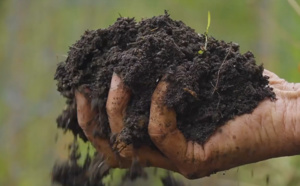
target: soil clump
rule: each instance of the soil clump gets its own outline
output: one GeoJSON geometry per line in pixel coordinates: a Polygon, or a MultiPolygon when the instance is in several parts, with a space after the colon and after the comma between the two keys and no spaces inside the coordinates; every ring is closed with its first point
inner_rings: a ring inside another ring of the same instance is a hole
{"type": "Polygon", "coordinates": [[[215,132],[217,128],[236,116],[251,112],[264,98],[275,99],[275,95],[268,85],[268,77],[263,76],[263,65],[257,65],[253,55],[250,51],[242,55],[239,51],[239,45],[231,42],[227,43],[221,40],[217,40],[208,36],[207,46],[205,50],[205,36],[197,33],[182,22],[173,20],[166,14],[137,22],[132,18],[118,18],[114,24],[105,29],[86,31],[78,41],[71,47],[65,62],[60,63],[55,74],[58,90],[67,100],[67,107],[57,119],[58,127],[71,130],[75,135],[79,135],[82,139],[86,140],[77,122],[76,111],[76,104],[74,98],[74,90],[84,86],[90,89],[89,97],[93,106],[98,112],[97,118],[99,125],[99,130],[94,133],[103,137],[109,137],[110,131],[105,106],[111,79],[113,72],[117,73],[132,92],[131,98],[126,112],[125,127],[121,133],[121,140],[136,147],[142,144],[152,144],[147,131],[152,93],[164,75],[169,83],[168,90],[165,101],[168,107],[174,108],[177,114],[177,125],[187,139],[196,141],[202,144],[215,132]]]}

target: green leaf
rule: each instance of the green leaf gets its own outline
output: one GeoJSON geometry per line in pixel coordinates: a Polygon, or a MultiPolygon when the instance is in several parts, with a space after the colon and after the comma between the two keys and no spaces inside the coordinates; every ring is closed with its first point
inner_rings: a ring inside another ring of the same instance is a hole
{"type": "Polygon", "coordinates": [[[198,53],[199,55],[200,53],[200,55],[204,53],[204,51],[203,50],[199,50],[198,53]]]}
{"type": "Polygon", "coordinates": [[[208,32],[210,25],[211,20],[210,11],[208,11],[208,21],[206,30],[206,34],[208,34],[208,32]]]}

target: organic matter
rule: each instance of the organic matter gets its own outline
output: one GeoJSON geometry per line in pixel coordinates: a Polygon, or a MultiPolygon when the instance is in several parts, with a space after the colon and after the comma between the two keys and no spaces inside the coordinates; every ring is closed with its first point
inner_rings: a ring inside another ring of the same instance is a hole
{"type": "Polygon", "coordinates": [[[120,137],[126,144],[132,144],[137,147],[142,144],[151,144],[147,129],[150,108],[151,96],[158,82],[164,77],[169,83],[168,92],[165,99],[167,106],[175,109],[177,114],[177,125],[187,139],[203,143],[221,126],[234,117],[251,112],[265,98],[275,99],[275,95],[268,85],[268,77],[263,76],[263,66],[256,64],[253,54],[249,51],[242,55],[239,51],[239,45],[235,43],[229,43],[209,37],[206,43],[206,36],[197,33],[180,21],[173,21],[167,13],[166,14],[137,22],[132,18],[120,18],[111,26],[105,29],[86,31],[80,39],[70,49],[67,60],[59,64],[55,77],[58,89],[67,99],[67,108],[57,120],[59,127],[72,130],[74,134],[86,139],[77,123],[76,114],[76,104],[74,100],[74,90],[84,87],[91,90],[88,95],[94,108],[98,112],[97,118],[100,130],[94,132],[103,137],[109,137],[110,131],[105,106],[111,78],[113,72],[117,73],[133,93],[126,112],[125,125],[120,137]],[[199,50],[207,43],[205,52],[200,54],[199,50]]]}

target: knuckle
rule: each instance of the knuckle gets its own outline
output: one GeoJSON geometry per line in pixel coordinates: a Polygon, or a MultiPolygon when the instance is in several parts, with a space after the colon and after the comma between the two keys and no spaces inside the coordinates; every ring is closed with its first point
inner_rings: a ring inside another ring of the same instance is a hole
{"type": "Polygon", "coordinates": [[[77,118],[78,124],[82,130],[83,128],[84,132],[87,128],[91,128],[91,127],[93,124],[95,120],[94,121],[95,117],[94,119],[95,116],[94,113],[86,113],[86,115],[84,116],[78,116],[77,118]]]}
{"type": "Polygon", "coordinates": [[[164,141],[167,136],[167,134],[163,133],[159,133],[161,134],[150,134],[151,140],[155,143],[160,143],[164,141]]]}
{"type": "Polygon", "coordinates": [[[81,117],[78,117],[78,124],[80,127],[81,128],[84,130],[86,128],[87,124],[86,120],[85,122],[81,117]]]}
{"type": "Polygon", "coordinates": [[[80,128],[84,130],[86,127],[86,123],[82,122],[79,121],[78,123],[80,127],[80,128]]]}
{"type": "Polygon", "coordinates": [[[117,107],[110,103],[108,103],[107,105],[106,103],[106,108],[107,114],[112,115],[110,116],[116,115],[118,110],[117,107]]]}
{"type": "Polygon", "coordinates": [[[114,101],[107,101],[106,108],[107,114],[108,114],[112,116],[114,116],[118,115],[122,112],[122,108],[120,104],[118,102],[114,101]]]}

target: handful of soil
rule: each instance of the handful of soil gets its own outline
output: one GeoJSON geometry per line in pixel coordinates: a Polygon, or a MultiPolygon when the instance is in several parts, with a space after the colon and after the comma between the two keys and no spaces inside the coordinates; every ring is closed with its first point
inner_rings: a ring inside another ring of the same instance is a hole
{"type": "Polygon", "coordinates": [[[100,130],[96,134],[107,138],[110,133],[109,125],[105,108],[112,74],[116,72],[130,89],[132,94],[126,113],[125,127],[121,133],[120,139],[126,143],[136,146],[143,144],[152,144],[147,131],[151,99],[152,94],[161,78],[166,75],[166,79],[169,83],[168,92],[165,99],[166,106],[174,108],[177,114],[177,125],[187,139],[203,143],[213,134],[218,127],[237,116],[247,113],[251,113],[261,101],[267,98],[275,100],[275,96],[268,84],[268,77],[262,75],[264,67],[256,65],[253,54],[248,52],[242,55],[239,51],[239,45],[234,43],[228,43],[208,37],[206,50],[204,49],[206,36],[197,33],[180,21],[173,21],[167,13],[166,14],[137,22],[132,18],[120,18],[111,26],[105,29],[86,31],[82,37],[71,47],[66,61],[59,64],[55,76],[57,83],[58,91],[67,98],[67,107],[57,119],[58,126],[65,129],[70,129],[74,134],[86,139],[77,122],[74,90],[82,86],[86,87],[92,90],[89,94],[93,106],[98,112],[97,118],[100,130]]]}

